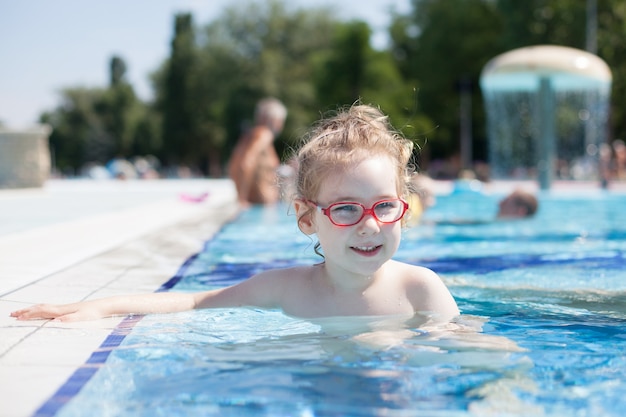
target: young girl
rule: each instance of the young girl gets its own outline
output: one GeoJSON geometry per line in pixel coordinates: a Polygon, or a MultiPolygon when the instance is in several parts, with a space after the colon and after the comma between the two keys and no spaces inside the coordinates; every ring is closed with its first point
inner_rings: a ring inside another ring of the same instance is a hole
{"type": "Polygon", "coordinates": [[[132,313],[167,313],[199,308],[221,308],[247,306],[283,310],[286,314],[303,318],[314,318],[340,316],[391,316],[410,317],[420,312],[437,321],[447,321],[459,314],[455,301],[439,277],[428,269],[391,260],[400,243],[403,218],[407,210],[411,174],[409,164],[412,152],[412,143],[393,131],[386,118],[378,109],[363,105],[356,105],[330,118],[320,121],[298,153],[296,159],[298,169],[294,205],[300,231],[308,235],[316,234],[319,241],[315,248],[325,258],[321,264],[262,272],[234,286],[196,293],[177,293],[173,292],[114,297],[63,305],[36,305],[10,314],[20,320],[37,319],[53,319],[61,321],[85,320],[132,313]]]}

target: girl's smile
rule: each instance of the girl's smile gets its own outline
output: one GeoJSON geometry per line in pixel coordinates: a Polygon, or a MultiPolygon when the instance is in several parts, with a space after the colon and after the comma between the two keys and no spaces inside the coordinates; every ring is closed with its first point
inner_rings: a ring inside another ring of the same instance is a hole
{"type": "Polygon", "coordinates": [[[353,250],[357,253],[361,255],[366,257],[370,257],[374,256],[378,254],[382,247],[382,245],[377,245],[379,246],[361,247],[352,247],[353,250]]]}

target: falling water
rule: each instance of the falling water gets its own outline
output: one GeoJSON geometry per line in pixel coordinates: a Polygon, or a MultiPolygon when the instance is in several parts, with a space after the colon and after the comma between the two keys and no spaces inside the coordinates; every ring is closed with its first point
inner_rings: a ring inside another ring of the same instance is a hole
{"type": "Polygon", "coordinates": [[[552,178],[579,180],[597,179],[597,163],[600,145],[606,142],[611,78],[610,70],[599,58],[586,52],[564,47],[548,46],[538,46],[511,51],[492,59],[485,67],[481,76],[481,84],[487,115],[489,146],[489,158],[492,178],[505,179],[515,178],[539,180],[542,188],[549,188],[552,178]]]}

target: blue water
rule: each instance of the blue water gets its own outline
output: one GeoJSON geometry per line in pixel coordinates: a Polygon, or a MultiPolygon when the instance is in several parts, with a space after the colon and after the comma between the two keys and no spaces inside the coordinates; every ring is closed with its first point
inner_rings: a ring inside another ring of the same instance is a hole
{"type": "MultiPolygon", "coordinates": [[[[447,329],[424,327],[420,321],[363,318],[310,322],[289,317],[279,312],[250,309],[225,309],[147,316],[135,323],[132,319],[111,336],[112,345],[96,353],[107,360],[93,360],[81,369],[90,376],[78,394],[56,414],[65,416],[125,416],[537,416],[623,416],[626,403],[626,195],[596,192],[583,195],[541,193],[539,213],[531,220],[493,222],[498,197],[472,194],[439,196],[436,205],[426,213],[423,224],[405,231],[397,259],[430,267],[442,275],[464,314],[447,329]],[[478,220],[472,224],[453,224],[450,219],[478,220]]],[[[207,243],[205,250],[181,267],[181,273],[164,287],[180,291],[194,291],[216,286],[229,285],[265,269],[320,261],[313,252],[314,240],[298,232],[293,214],[284,207],[248,210],[207,243]]]]}

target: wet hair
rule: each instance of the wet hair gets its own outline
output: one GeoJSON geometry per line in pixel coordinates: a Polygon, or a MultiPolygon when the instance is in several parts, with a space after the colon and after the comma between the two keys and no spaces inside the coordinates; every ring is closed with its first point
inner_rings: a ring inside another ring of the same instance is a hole
{"type": "Polygon", "coordinates": [[[396,175],[398,196],[407,199],[412,189],[411,176],[414,170],[411,163],[413,143],[394,130],[387,117],[379,109],[369,105],[356,104],[320,120],[304,139],[304,143],[296,154],[296,164],[297,168],[295,190],[296,198],[305,200],[316,201],[323,181],[340,170],[344,170],[371,157],[387,156],[395,166],[394,172],[389,175],[396,175]]]}
{"type": "Polygon", "coordinates": [[[523,207],[526,211],[526,216],[533,216],[536,212],[538,208],[538,203],[537,199],[533,194],[526,192],[522,190],[516,190],[511,194],[514,204],[518,207],[523,207]]]}

